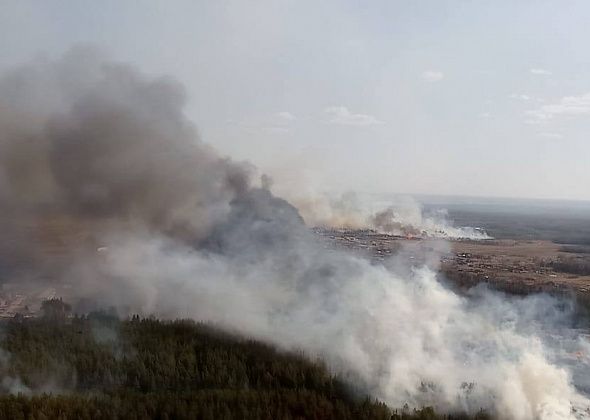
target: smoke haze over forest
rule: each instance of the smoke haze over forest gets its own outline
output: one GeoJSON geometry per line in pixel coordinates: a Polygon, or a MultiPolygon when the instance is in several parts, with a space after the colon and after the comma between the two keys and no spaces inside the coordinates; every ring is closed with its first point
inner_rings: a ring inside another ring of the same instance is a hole
{"type": "Polygon", "coordinates": [[[115,307],[123,315],[136,313],[204,320],[287,349],[298,349],[324,358],[335,372],[349,376],[357,386],[395,407],[433,405],[442,410],[475,412],[483,407],[504,418],[571,418],[570,405],[585,400],[573,387],[570,368],[560,364],[558,355],[584,344],[572,340],[550,345],[546,337],[557,328],[572,324],[572,315],[559,301],[545,296],[511,299],[480,289],[469,299],[456,294],[437,281],[434,265],[413,269],[393,260],[389,265],[378,265],[346,253],[324,249],[307,228],[297,208],[259,184],[255,167],[221,156],[198,137],[196,130],[183,114],[184,92],[180,84],[168,78],[150,78],[131,66],[110,61],[91,49],[75,48],[59,59],[35,60],[5,74],[1,79],[0,162],[3,228],[12,238],[10,251],[29,262],[26,268],[14,267],[15,272],[41,284],[55,278],[71,283],[73,304],[77,301],[115,307]],[[64,222],[70,234],[78,232],[86,238],[64,249],[60,258],[49,257],[19,227],[29,224],[39,226],[56,221],[64,222]]]}
{"type": "Polygon", "coordinates": [[[568,7],[551,0],[530,2],[382,1],[369,2],[237,1],[118,2],[0,1],[0,319],[0,405],[0,410],[46,392],[83,398],[115,389],[78,387],[77,368],[62,361],[86,363],[110,345],[109,361],[123,380],[108,398],[149,399],[148,388],[164,402],[193,379],[153,375],[180,388],[154,387],[144,366],[159,357],[171,333],[204,388],[188,388],[193,398],[212,385],[240,390],[297,396],[310,371],[320,379],[328,402],[334,388],[345,384],[352,413],[368,394],[367,411],[433,408],[437,413],[479,415],[508,420],[570,420],[590,417],[590,348],[587,311],[590,291],[590,174],[588,170],[590,115],[589,3],[575,0],[568,7]],[[246,380],[232,388],[215,373],[199,373],[199,353],[221,372],[234,369],[246,380]],[[292,367],[298,379],[282,390],[263,388],[292,367]],[[64,362],[61,382],[41,378],[51,358],[64,362]],[[92,316],[104,309],[114,316],[109,322],[122,330],[96,329],[92,316]],[[51,357],[52,339],[62,339],[55,349],[84,348],[71,359],[51,357]],[[261,380],[253,386],[243,371],[250,362],[238,348],[250,351],[261,362],[248,374],[261,380]],[[143,369],[146,385],[126,375],[143,369]],[[57,308],[53,318],[42,312],[53,305],[57,308]],[[195,350],[199,337],[211,345],[195,350]],[[265,363],[274,364],[270,381],[265,363]],[[147,347],[133,350],[132,340],[147,347]]]}

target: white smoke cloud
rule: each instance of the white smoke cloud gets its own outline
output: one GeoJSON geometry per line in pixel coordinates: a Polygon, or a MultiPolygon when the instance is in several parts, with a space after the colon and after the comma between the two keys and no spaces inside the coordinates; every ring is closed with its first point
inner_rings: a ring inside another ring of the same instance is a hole
{"type": "Polygon", "coordinates": [[[281,190],[299,209],[304,219],[309,226],[327,227],[338,229],[373,229],[381,233],[403,236],[456,239],[468,239],[479,240],[492,238],[482,229],[477,227],[455,226],[449,218],[446,210],[439,209],[426,212],[418,201],[410,196],[398,196],[391,200],[375,202],[372,198],[362,197],[352,192],[335,197],[311,191],[301,194],[288,189],[281,190]]]}
{"type": "Polygon", "coordinates": [[[435,271],[422,267],[404,278],[385,268],[347,254],[323,251],[303,241],[287,255],[273,251],[251,261],[218,255],[210,255],[165,239],[126,236],[104,240],[109,244],[107,257],[100,269],[80,267],[70,274],[75,278],[87,278],[92,296],[129,311],[168,317],[183,316],[208,321],[273,343],[283,348],[304,350],[308,355],[324,357],[334,371],[353,378],[361,387],[394,407],[434,405],[438,410],[477,412],[481,407],[505,419],[570,419],[572,401],[588,405],[588,401],[574,390],[570,371],[550,361],[558,352],[543,341],[544,329],[566,322],[557,302],[549,297],[521,298],[512,301],[485,291],[476,291],[471,298],[461,297],[444,287],[436,278],[435,271]],[[102,272],[105,280],[96,281],[96,272],[102,272]]]}
{"type": "Polygon", "coordinates": [[[420,204],[414,199],[410,197],[400,197],[396,203],[383,210],[376,213],[371,219],[371,225],[379,231],[392,234],[405,236],[409,235],[414,236],[441,238],[466,239],[474,239],[478,240],[491,238],[487,233],[479,228],[469,227],[455,227],[449,219],[446,211],[442,209],[426,214],[420,204]]]}

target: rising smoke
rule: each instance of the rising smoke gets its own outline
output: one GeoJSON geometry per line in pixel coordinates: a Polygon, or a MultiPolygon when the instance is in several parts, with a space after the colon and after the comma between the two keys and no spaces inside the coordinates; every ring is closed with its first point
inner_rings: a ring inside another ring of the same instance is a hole
{"type": "Polygon", "coordinates": [[[358,194],[350,191],[338,196],[309,191],[302,192],[279,187],[279,191],[295,203],[307,224],[312,226],[325,227],[336,229],[371,229],[381,233],[407,237],[462,239],[480,240],[492,238],[482,228],[463,226],[454,226],[445,209],[440,209],[425,211],[423,207],[417,200],[410,196],[396,196],[385,201],[376,199],[371,196],[361,198],[358,194]]]}
{"type": "Polygon", "coordinates": [[[470,298],[457,295],[437,281],[435,272],[427,267],[407,271],[407,275],[341,252],[325,250],[310,233],[296,208],[254,181],[255,168],[223,157],[200,141],[195,129],[183,114],[184,94],[180,85],[166,78],[150,80],[131,67],[107,61],[93,51],[77,48],[56,61],[37,60],[3,76],[0,85],[0,208],[9,246],[2,250],[3,268],[36,282],[64,281],[72,285],[72,299],[117,307],[122,314],[137,313],[205,320],[288,349],[299,348],[311,355],[323,357],[335,372],[352,377],[358,386],[395,407],[433,405],[442,410],[475,412],[482,407],[506,419],[573,419],[572,404],[588,404],[575,389],[567,365],[559,362],[560,344],[549,345],[545,336],[570,322],[558,302],[547,297],[509,299],[477,289],[470,298]]]}
{"type": "Polygon", "coordinates": [[[417,201],[411,197],[403,197],[398,199],[396,203],[385,208],[377,212],[369,218],[371,226],[380,232],[404,236],[440,238],[466,239],[479,240],[492,238],[486,232],[479,228],[465,226],[455,227],[448,218],[448,214],[445,210],[441,209],[427,213],[417,201]]]}

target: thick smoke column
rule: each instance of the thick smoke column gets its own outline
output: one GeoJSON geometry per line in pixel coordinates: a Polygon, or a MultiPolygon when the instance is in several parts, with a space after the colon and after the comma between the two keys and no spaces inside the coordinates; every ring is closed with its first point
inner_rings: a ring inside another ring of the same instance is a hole
{"type": "Polygon", "coordinates": [[[0,86],[2,100],[0,154],[3,186],[0,192],[4,205],[21,215],[56,214],[82,220],[96,220],[135,221],[161,231],[172,232],[188,232],[188,237],[203,237],[228,208],[228,203],[235,195],[246,192],[249,184],[249,168],[219,157],[210,147],[200,142],[191,124],[183,117],[182,110],[185,100],[182,88],[172,81],[163,79],[148,82],[139,78],[135,70],[122,65],[103,62],[89,51],[75,50],[56,63],[39,62],[5,76],[0,86]]]}
{"type": "Polygon", "coordinates": [[[568,325],[568,317],[553,299],[534,297],[510,301],[481,290],[469,298],[458,296],[439,283],[434,272],[426,267],[407,275],[347,254],[323,249],[306,227],[295,206],[252,183],[253,168],[221,157],[199,140],[194,128],[183,115],[184,95],[178,84],[166,79],[149,80],[130,67],[108,62],[88,50],[74,50],[58,61],[38,61],[5,75],[0,82],[0,210],[12,245],[1,253],[4,265],[34,281],[51,278],[71,282],[74,298],[117,307],[121,312],[194,317],[287,347],[323,357],[338,374],[349,375],[356,385],[396,407],[434,405],[442,410],[475,412],[483,407],[505,419],[572,419],[571,403],[587,402],[574,390],[569,371],[553,360],[560,349],[546,345],[545,329],[568,325]],[[47,228],[50,245],[60,243],[60,252],[49,256],[46,245],[35,236],[47,228]]]}

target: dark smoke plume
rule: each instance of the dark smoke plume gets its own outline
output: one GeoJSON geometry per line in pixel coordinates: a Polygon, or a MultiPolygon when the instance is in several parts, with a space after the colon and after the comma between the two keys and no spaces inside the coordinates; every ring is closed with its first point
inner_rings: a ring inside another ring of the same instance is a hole
{"type": "Polygon", "coordinates": [[[4,76],[0,82],[0,201],[5,223],[18,247],[29,248],[34,243],[18,239],[32,230],[55,227],[53,234],[69,235],[72,231],[91,236],[108,229],[124,229],[140,227],[192,241],[204,239],[215,226],[229,214],[231,200],[238,199],[244,201],[251,188],[251,167],[221,157],[199,139],[195,127],[182,115],[186,97],[181,86],[169,79],[147,80],[131,67],[104,61],[92,51],[77,48],[56,62],[39,61],[17,69],[4,76]]]}

